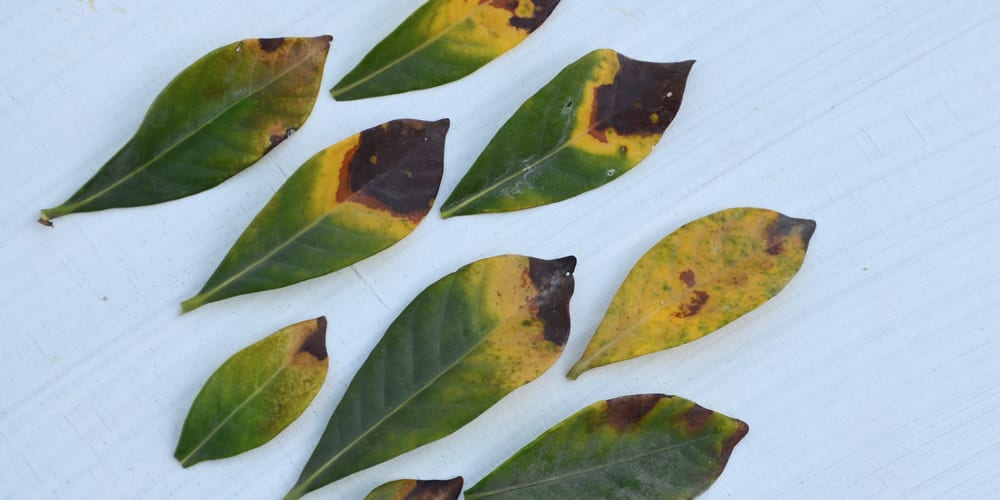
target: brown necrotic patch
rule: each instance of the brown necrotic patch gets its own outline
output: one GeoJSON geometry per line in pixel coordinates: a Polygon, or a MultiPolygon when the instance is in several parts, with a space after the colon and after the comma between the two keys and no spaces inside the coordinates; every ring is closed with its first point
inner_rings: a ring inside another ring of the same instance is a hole
{"type": "Polygon", "coordinates": [[[608,423],[614,428],[618,430],[626,430],[632,427],[641,421],[643,417],[649,413],[662,399],[671,397],[661,394],[643,394],[641,395],[632,395],[611,399],[606,401],[608,423]]]}
{"type": "Polygon", "coordinates": [[[679,279],[684,283],[687,288],[693,288],[696,284],[695,274],[692,269],[687,269],[679,274],[679,279]]]}
{"type": "Polygon", "coordinates": [[[558,4],[560,0],[533,0],[528,2],[534,6],[530,15],[522,16],[523,12],[518,12],[520,0],[480,0],[480,4],[487,3],[497,8],[509,11],[511,15],[509,22],[510,26],[526,31],[530,33],[537,29],[547,19],[558,4]]]}
{"type": "Polygon", "coordinates": [[[453,500],[458,498],[464,483],[464,479],[460,476],[449,480],[421,480],[417,481],[415,486],[405,498],[407,500],[453,500]]]}
{"type": "Polygon", "coordinates": [[[733,434],[723,445],[719,455],[719,462],[720,468],[724,469],[729,459],[734,448],[747,434],[749,430],[748,424],[740,420],[734,419],[738,426],[736,430],[733,434]]]}
{"type": "Polygon", "coordinates": [[[767,228],[767,239],[768,237],[766,252],[772,255],[780,255],[784,250],[784,240],[793,234],[797,232],[802,241],[804,249],[807,249],[810,240],[816,228],[816,222],[808,219],[799,219],[785,216],[779,213],[777,219],[767,228]]]}
{"type": "Polygon", "coordinates": [[[288,128],[281,134],[271,134],[268,139],[270,144],[265,148],[264,155],[271,151],[291,135],[296,130],[293,128],[288,128]]]}
{"type": "Polygon", "coordinates": [[[679,110],[689,73],[694,60],[675,63],[659,63],[634,60],[619,54],[618,58],[620,66],[613,83],[597,87],[594,91],[595,103],[591,118],[591,135],[603,142],[607,141],[605,130],[612,129],[621,135],[632,136],[647,136],[662,135],[679,110]]]}
{"type": "Polygon", "coordinates": [[[699,405],[696,404],[683,415],[684,419],[684,423],[689,430],[693,431],[697,431],[705,427],[714,412],[699,405]]]}
{"type": "Polygon", "coordinates": [[[325,343],[325,339],[327,326],[327,320],[324,316],[316,319],[316,326],[314,330],[302,343],[298,352],[304,352],[309,354],[319,361],[325,360],[328,356],[325,343]]]}
{"type": "Polygon", "coordinates": [[[265,52],[273,52],[282,46],[285,42],[284,38],[278,37],[280,38],[264,38],[258,39],[261,49],[265,52]]]}
{"type": "Polygon", "coordinates": [[[575,283],[572,275],[577,261],[574,255],[554,260],[546,260],[530,258],[528,271],[530,280],[537,292],[535,303],[537,310],[536,316],[543,323],[543,338],[561,347],[566,344],[570,331],[569,303],[574,291],[575,283]]]}
{"type": "Polygon", "coordinates": [[[697,315],[709,299],[708,293],[702,290],[693,290],[688,302],[681,304],[676,312],[672,313],[672,316],[678,318],[685,318],[697,315]]]}

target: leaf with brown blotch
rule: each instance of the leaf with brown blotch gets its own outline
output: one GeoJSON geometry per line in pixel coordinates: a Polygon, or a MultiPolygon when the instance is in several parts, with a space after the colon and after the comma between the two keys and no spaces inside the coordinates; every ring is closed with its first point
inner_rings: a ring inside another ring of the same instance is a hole
{"type": "Polygon", "coordinates": [[[375,489],[366,496],[364,500],[457,500],[462,490],[464,479],[460,476],[447,480],[398,480],[384,484],[375,489]]]}

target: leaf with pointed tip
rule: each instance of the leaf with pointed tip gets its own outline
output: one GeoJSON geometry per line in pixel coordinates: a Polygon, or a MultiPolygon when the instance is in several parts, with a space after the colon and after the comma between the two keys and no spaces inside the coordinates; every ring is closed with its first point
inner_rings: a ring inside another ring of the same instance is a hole
{"type": "Polygon", "coordinates": [[[262,445],[274,437],[301,415],[323,385],[329,363],[325,345],[326,317],[320,317],[286,327],[235,354],[211,375],[195,399],[186,419],[174,456],[185,468],[206,460],[230,457],[262,445]]]}
{"type": "Polygon", "coordinates": [[[630,272],[614,297],[603,320],[579,361],[572,368],[567,377],[573,380],[586,370],[688,343],[709,334],[756,308],[780,292],[801,267],[816,224],[813,220],[791,218],[770,210],[754,208],[734,208],[721,211],[688,223],[659,242],[642,257],[630,272]]]}
{"type": "Polygon", "coordinates": [[[361,132],[316,154],[297,170],[276,193],[240,237],[198,294],[182,304],[182,311],[189,311],[207,303],[246,293],[282,287],[344,268],[391,246],[409,234],[429,211],[436,196],[442,175],[444,143],[450,121],[444,119],[434,122],[415,120],[395,120],[361,132]]]}
{"type": "Polygon", "coordinates": [[[361,62],[330,90],[334,98],[342,101],[394,94],[433,87],[459,79],[473,72],[517,45],[542,24],[555,8],[560,0],[430,0],[420,7],[364,57],[361,62]]]}
{"type": "Polygon", "coordinates": [[[593,404],[551,428],[466,492],[466,500],[485,498],[535,499],[558,498],[631,498],[690,499],[708,489],[723,471],[733,449],[748,432],[748,426],[743,422],[709,410],[683,398],[658,394],[644,394],[621,397],[593,404]]]}
{"type": "Polygon", "coordinates": [[[476,261],[442,278],[420,293],[388,328],[350,384],[299,479],[286,498],[296,498],[322,486],[450,434],[481,414],[511,391],[535,379],[557,360],[569,336],[569,303],[574,287],[573,272],[576,260],[572,256],[550,261],[515,255],[506,255],[476,261]]]}
{"type": "Polygon", "coordinates": [[[496,134],[441,208],[442,217],[517,210],[561,201],[608,183],[630,170],[650,153],[674,118],[680,107],[689,72],[694,62],[660,63],[633,60],[608,49],[599,49],[588,54],[571,64],[521,106],[496,134]]]}
{"type": "Polygon", "coordinates": [[[82,187],[60,206],[42,210],[41,224],[51,225],[51,219],[72,213],[152,204],[184,197],[213,187],[253,164],[302,125],[310,114],[319,90],[324,64],[332,36],[311,38],[248,39],[216,49],[194,63],[173,79],[154,101],[135,135],[82,187]]]}
{"type": "Polygon", "coordinates": [[[449,480],[399,480],[381,485],[366,496],[364,500],[457,500],[462,490],[464,479],[460,476],[449,480]]]}

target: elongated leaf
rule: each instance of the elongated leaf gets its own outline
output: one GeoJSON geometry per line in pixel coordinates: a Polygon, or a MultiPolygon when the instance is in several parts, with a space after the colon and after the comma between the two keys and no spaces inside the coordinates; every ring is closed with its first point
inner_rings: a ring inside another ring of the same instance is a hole
{"type": "Polygon", "coordinates": [[[603,498],[612,499],[690,499],[705,491],[722,473],[733,449],[748,431],[748,425],[743,422],[709,410],[683,398],[658,394],[644,394],[621,397],[593,404],[550,429],[465,493],[466,500],[482,498],[565,499],[603,498]]]}
{"type": "Polygon", "coordinates": [[[388,248],[410,233],[428,212],[436,196],[442,175],[444,142],[450,121],[445,119],[435,122],[412,120],[395,120],[359,133],[316,154],[296,171],[277,192],[244,232],[199,293],[182,304],[182,310],[188,311],[207,303],[245,293],[281,287],[338,270],[388,248]]]}
{"type": "Polygon", "coordinates": [[[479,213],[512,211],[561,201],[607,183],[627,172],[649,154],[679,110],[689,72],[694,62],[658,63],[632,60],[611,50],[601,49],[592,52],[571,64],[521,106],[497,133],[441,208],[442,218],[479,213]]]}
{"type": "Polygon", "coordinates": [[[81,188],[60,206],[43,210],[40,222],[51,226],[50,219],[71,213],[151,204],[184,197],[213,187],[254,163],[303,124],[311,112],[318,92],[326,57],[332,37],[321,36],[314,38],[248,39],[222,47],[204,56],[173,79],[154,101],[135,135],[81,188]]]}
{"type": "Polygon", "coordinates": [[[449,480],[398,480],[380,486],[366,496],[364,500],[457,500],[462,490],[464,479],[460,476],[449,480]]]}
{"type": "Polygon", "coordinates": [[[558,358],[569,335],[569,302],[573,289],[574,256],[550,261],[508,254],[478,261],[449,274],[420,293],[392,324],[353,379],[294,488],[287,497],[293,498],[449,434],[478,416],[511,391],[541,375],[558,358]]]}
{"type": "Polygon", "coordinates": [[[545,21],[560,0],[430,0],[417,10],[365,56],[359,64],[334,86],[330,93],[338,100],[350,100],[398,93],[432,87],[453,81],[468,75],[517,45],[545,21]]]}
{"type": "Polygon", "coordinates": [[[816,224],[813,220],[791,218],[774,211],[754,208],[734,208],[721,211],[688,223],[659,242],[642,257],[628,275],[613,299],[605,317],[583,355],[567,376],[573,380],[588,369],[685,344],[709,334],[759,306],[781,291],[801,267],[816,224]]]}
{"type": "Polygon", "coordinates": [[[325,344],[327,318],[321,317],[286,327],[235,354],[210,376],[194,401],[186,419],[174,457],[185,467],[207,460],[229,457],[260,446],[276,436],[305,410],[322,386],[328,370],[328,359],[325,344]]]}

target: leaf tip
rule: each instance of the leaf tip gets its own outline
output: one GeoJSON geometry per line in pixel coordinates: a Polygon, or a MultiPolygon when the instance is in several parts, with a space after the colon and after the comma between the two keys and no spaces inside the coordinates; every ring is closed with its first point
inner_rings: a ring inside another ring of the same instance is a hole
{"type": "Polygon", "coordinates": [[[46,214],[45,210],[41,211],[41,215],[37,221],[40,224],[44,226],[52,228],[54,225],[46,214]]]}
{"type": "Polygon", "coordinates": [[[205,304],[206,302],[202,295],[196,295],[182,302],[181,303],[181,313],[183,314],[191,311],[205,304]]]}
{"type": "Polygon", "coordinates": [[[737,428],[733,433],[723,444],[719,457],[719,462],[722,468],[726,466],[733,450],[738,443],[749,433],[749,427],[747,423],[741,420],[733,418],[732,420],[737,424],[737,428]]]}
{"type": "Polygon", "coordinates": [[[298,351],[307,353],[314,357],[317,361],[325,361],[328,357],[328,353],[326,347],[325,339],[327,327],[327,320],[325,316],[321,316],[315,319],[315,327],[304,339],[298,351]]]}

